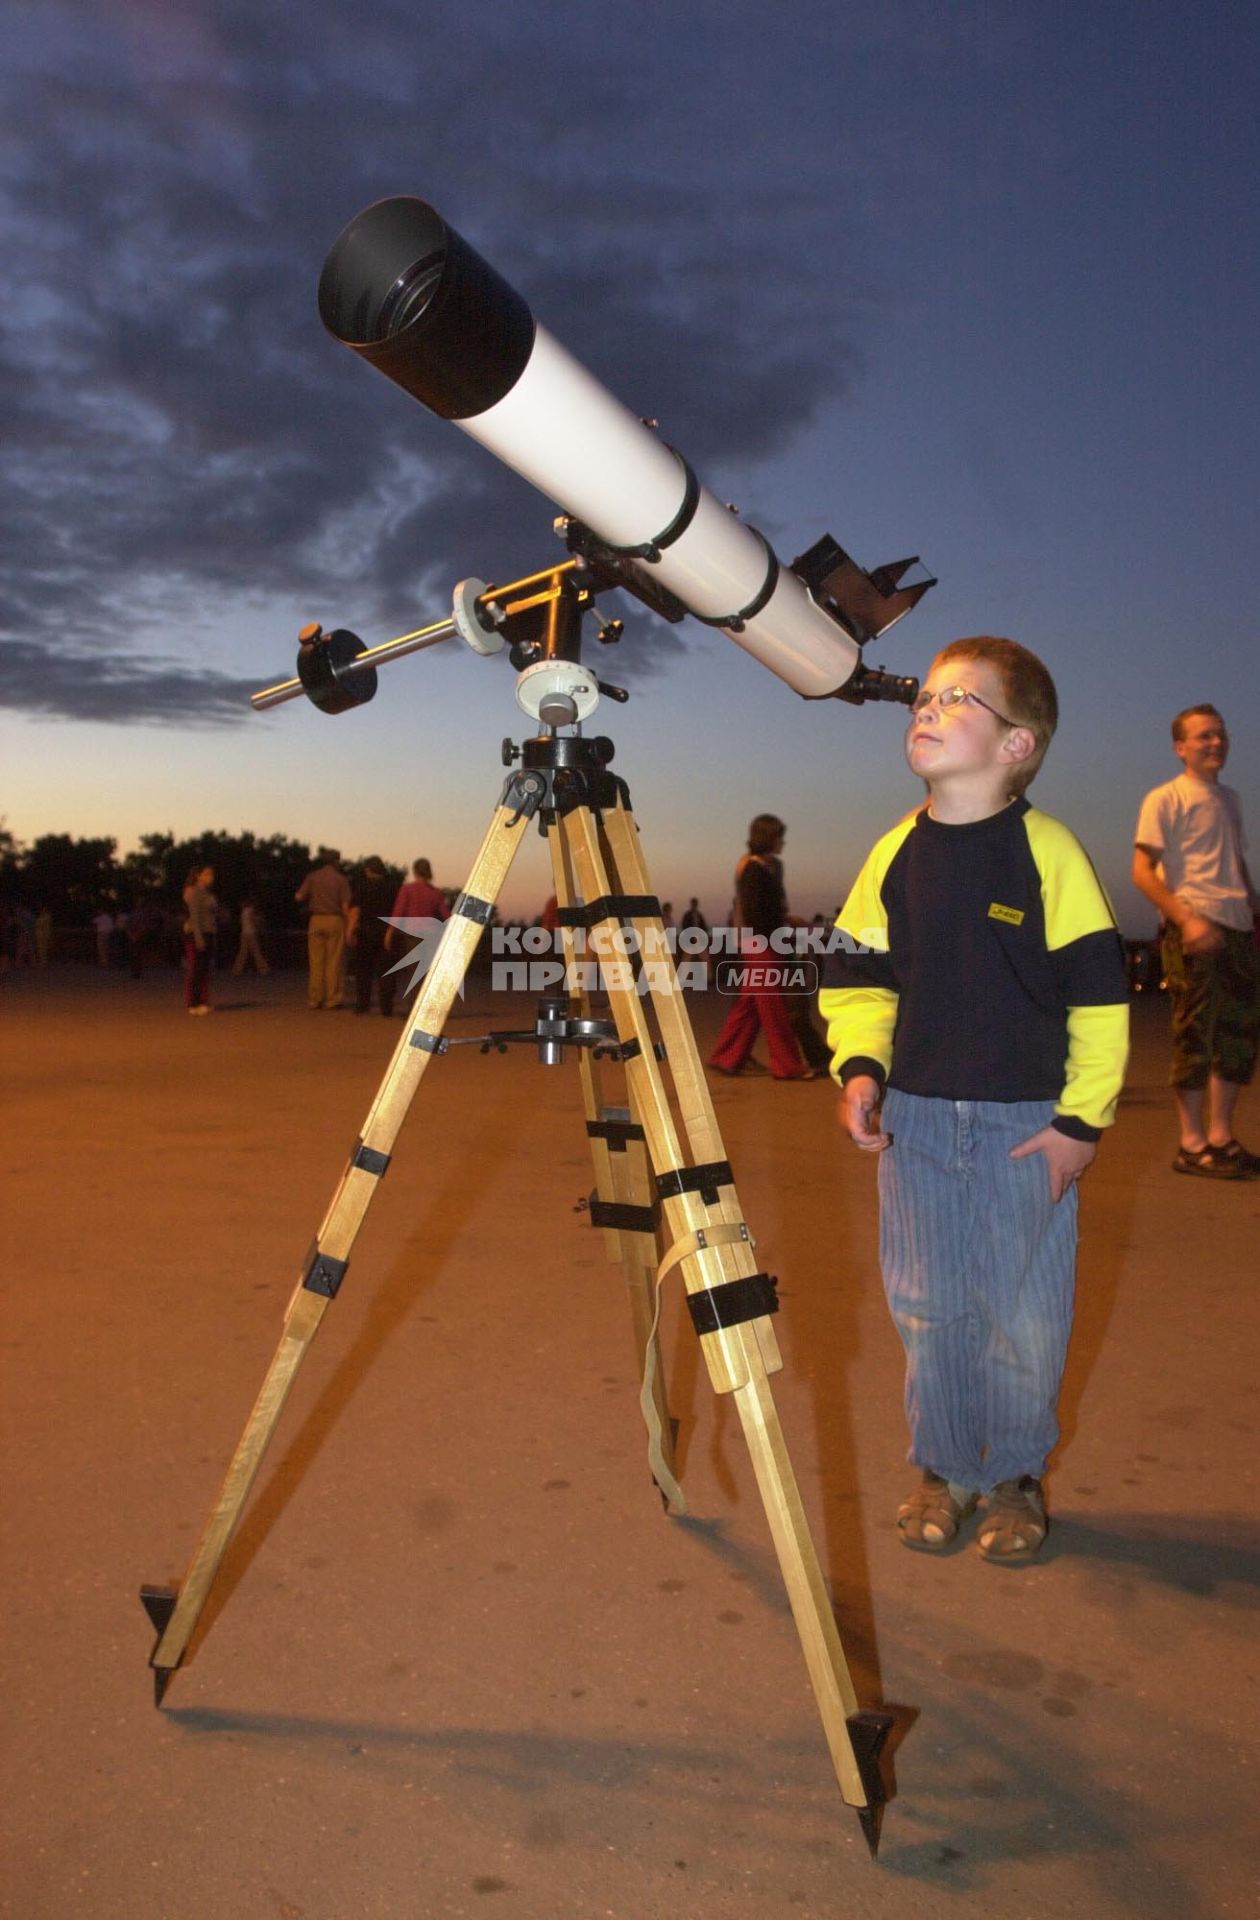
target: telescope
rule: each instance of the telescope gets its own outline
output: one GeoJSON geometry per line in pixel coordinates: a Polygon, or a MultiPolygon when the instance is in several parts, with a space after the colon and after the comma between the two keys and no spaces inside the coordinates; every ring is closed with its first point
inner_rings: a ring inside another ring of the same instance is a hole
{"type": "MultiPolygon", "coordinates": [[[[723,632],[806,699],[913,701],[918,681],[864,667],[861,649],[912,609],[935,580],[907,578],[918,556],[865,571],[828,535],[785,567],[766,538],[702,485],[686,459],[616,398],[538,322],[525,300],[427,202],[411,196],[393,196],[370,205],[345,228],[329,252],[319,282],[319,315],[331,334],[438,416],[453,422],[561,508],[558,528],[596,587],[621,586],[671,622],[689,615],[723,632]]],[[[345,630],[305,635],[298,679],[254,696],[258,707],[304,692],[330,712],[372,697],[375,665],[457,632],[480,653],[501,648],[502,608],[481,581],[457,588],[452,620],[370,650],[345,630]]],[[[517,698],[536,717],[549,695],[538,686],[517,698]]],[[[574,712],[578,720],[593,706],[600,684],[588,675],[588,694],[574,712]]]]}
{"type": "Polygon", "coordinates": [[[423,1076],[456,1043],[499,1051],[523,1041],[550,1067],[577,1049],[596,1190],[578,1203],[623,1271],[631,1307],[652,1482],[667,1510],[686,1512],[660,1355],[660,1286],[677,1273],[713,1388],[736,1406],[840,1789],[875,1853],[887,1787],[878,1764],[894,1715],[859,1705],[769,1384],[783,1365],[772,1322],[779,1309],[776,1276],[759,1270],[668,941],[662,904],[653,891],[625,781],[611,771],[613,741],[581,733],[601,694],[624,700],[581,661],[582,621],[594,611],[604,643],[622,631],[594,605],[603,589],[625,589],[670,622],[692,616],[722,631],[804,697],[912,701],[919,683],[864,667],[861,648],[910,610],[934,581],[906,579],[914,559],[865,572],[828,534],[785,568],[766,539],[702,487],[686,460],[618,402],[538,324],[524,300],[423,201],[404,196],[376,202],[342,232],[319,281],[320,316],[336,337],[440,417],[451,420],[559,506],[567,559],[495,588],[468,578],[455,587],[450,618],[369,649],[348,629],[303,628],[297,678],[253,695],[256,709],[303,695],[331,714],[372,698],[379,666],[457,634],[477,653],[509,652],[519,706],[541,724],[535,738],[502,744],[507,777],[465,886],[454,899],[383,1079],[289,1299],[284,1330],[182,1584],[144,1586],[140,1596],[158,1636],[150,1660],[158,1705],[189,1644],[304,1355],[345,1278],[353,1244],[423,1076]],[[532,1028],[448,1037],[443,1029],[485,930],[494,926],[513,861],[532,823],[548,840],[564,990],[542,998],[532,1028]],[[577,958],[587,934],[600,958],[592,981],[577,958]]]}

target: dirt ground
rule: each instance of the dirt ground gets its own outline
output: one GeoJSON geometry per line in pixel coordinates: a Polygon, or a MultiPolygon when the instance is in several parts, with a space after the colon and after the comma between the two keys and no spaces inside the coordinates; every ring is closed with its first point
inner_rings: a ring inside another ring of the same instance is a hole
{"type": "MultiPolygon", "coordinates": [[[[829,1086],[720,1081],[714,1095],[761,1264],[780,1277],[778,1403],[862,1701],[896,1706],[895,1784],[876,1865],[838,1795],[737,1420],[713,1393],[673,1297],[664,1331],[691,1518],[667,1517],[648,1477],[623,1284],[575,1203],[591,1188],[576,1068],[459,1048],[433,1063],[217,1582],[190,1659],[155,1712],[140,1584],[181,1578],[276,1343],[292,1284],[398,1034],[393,1023],[306,1011],[298,976],[220,983],[213,1017],[188,1019],[172,974],[139,982],[82,968],[0,979],[4,1094],[4,1733],[0,1913],[24,1920],[400,1920],[466,1915],[541,1920],[984,1914],[987,1920],[1251,1915],[1260,1879],[1256,1805],[1258,1183],[1237,1187],[1174,1178],[1161,1006],[1138,1003],[1135,1060],[1120,1122],[1084,1185],[1077,1322],[1050,1485],[1055,1524],[1041,1563],[1018,1572],[982,1564],[970,1539],[942,1558],[905,1552],[892,1523],[906,1481],[898,1347],[878,1288],[873,1165],[840,1139],[829,1086]]],[[[519,1024],[527,1009],[482,1000],[459,1008],[449,1032],[519,1024]]],[[[1260,1104],[1248,1095],[1239,1129],[1260,1145],[1260,1104]]],[[[694,1010],[703,1044],[716,1008],[694,1010]]]]}

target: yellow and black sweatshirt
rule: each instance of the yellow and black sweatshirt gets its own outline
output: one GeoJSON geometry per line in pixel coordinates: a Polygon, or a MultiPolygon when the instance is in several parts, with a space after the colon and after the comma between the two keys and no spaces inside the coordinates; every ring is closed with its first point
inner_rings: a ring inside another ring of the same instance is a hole
{"type": "Polygon", "coordinates": [[[865,1073],[904,1092],[959,1101],[1052,1100],[1057,1129],[1078,1140],[1093,1141],[1114,1118],[1128,1051],[1128,995],[1122,945],[1108,900],[1086,853],[1069,829],[1020,798],[984,821],[947,826],[920,810],[877,841],[842,910],[824,968],[819,1002],[838,1080],[865,1073]]]}

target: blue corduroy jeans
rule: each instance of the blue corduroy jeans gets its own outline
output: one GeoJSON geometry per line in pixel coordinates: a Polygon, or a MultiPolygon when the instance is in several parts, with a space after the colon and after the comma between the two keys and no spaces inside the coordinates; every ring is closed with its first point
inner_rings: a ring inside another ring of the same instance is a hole
{"type": "Polygon", "coordinates": [[[964,1102],[887,1090],[882,1124],[895,1138],[879,1160],[880,1253],[886,1296],[907,1356],[905,1402],[911,1435],[909,1460],[965,1487],[987,1492],[1000,1481],[1041,1474],[1059,1432],[1056,1408],[1072,1320],[1077,1232],[1077,1193],[1074,1185],[1057,1204],[1050,1199],[1048,1172],[1041,1153],[1011,1161],[1008,1150],[1047,1125],[1054,1115],[1053,1102],[964,1102]]]}

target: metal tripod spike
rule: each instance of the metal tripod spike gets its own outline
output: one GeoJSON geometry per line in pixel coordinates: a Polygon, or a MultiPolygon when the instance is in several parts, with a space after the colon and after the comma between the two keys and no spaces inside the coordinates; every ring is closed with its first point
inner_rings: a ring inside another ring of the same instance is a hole
{"type": "MultiPolygon", "coordinates": [[[[145,1585],[140,1588],[140,1600],[159,1636],[164,1634],[176,1605],[179,1592],[174,1588],[145,1585]]],[[[173,1669],[154,1666],[154,1702],[156,1708],[161,1706],[173,1669]]]]}
{"type": "Polygon", "coordinates": [[[864,1709],[850,1715],[846,1722],[866,1797],[866,1806],[858,1808],[859,1818],[872,1860],[877,1857],[883,1809],[888,1796],[880,1763],[883,1749],[895,1723],[892,1714],[872,1709],[864,1709]]]}

